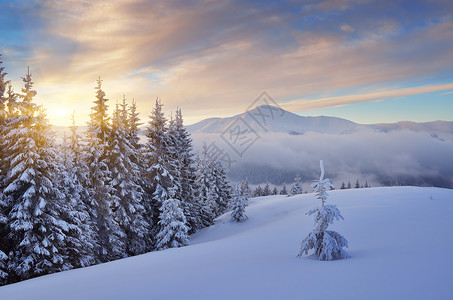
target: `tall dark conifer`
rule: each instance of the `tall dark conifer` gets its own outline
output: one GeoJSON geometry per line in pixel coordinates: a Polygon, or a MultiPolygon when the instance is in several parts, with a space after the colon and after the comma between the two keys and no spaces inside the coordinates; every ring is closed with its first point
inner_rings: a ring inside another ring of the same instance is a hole
{"type": "Polygon", "coordinates": [[[7,218],[5,215],[6,204],[4,201],[3,196],[4,182],[6,174],[5,155],[7,154],[3,150],[4,139],[4,135],[7,133],[6,128],[6,123],[7,113],[6,109],[7,101],[6,93],[9,82],[6,79],[6,72],[4,72],[4,67],[2,66],[1,55],[0,53],[0,285],[5,284],[7,277],[7,255],[1,250],[5,250],[6,246],[6,241],[5,237],[6,231],[5,225],[7,224],[7,218]]]}
{"type": "Polygon", "coordinates": [[[172,146],[172,142],[168,133],[167,120],[164,115],[161,102],[157,99],[153,110],[150,116],[150,120],[146,131],[147,141],[143,153],[147,163],[145,173],[150,185],[150,192],[152,196],[151,203],[152,210],[151,223],[154,224],[154,232],[155,234],[161,230],[161,226],[159,223],[159,212],[164,200],[168,198],[168,190],[173,187],[175,178],[173,176],[171,171],[176,169],[168,146],[172,146]]]}
{"type": "Polygon", "coordinates": [[[134,162],[137,156],[137,151],[128,138],[129,124],[128,125],[127,104],[124,97],[120,108],[117,104],[112,121],[112,129],[110,141],[110,146],[111,150],[109,158],[109,162],[112,178],[112,185],[114,192],[112,199],[114,199],[113,215],[115,220],[124,234],[124,241],[125,251],[127,255],[135,255],[144,253],[150,250],[150,241],[149,236],[150,226],[145,217],[144,196],[144,191],[140,184],[140,172],[139,168],[134,162]]]}
{"type": "Polygon", "coordinates": [[[177,195],[177,198],[181,200],[181,204],[189,227],[189,232],[192,233],[199,229],[200,210],[200,206],[195,194],[196,188],[196,175],[195,162],[193,152],[192,140],[183,123],[183,118],[181,109],[176,110],[175,118],[170,124],[170,133],[172,134],[175,146],[174,157],[176,163],[177,171],[175,175],[180,186],[180,190],[176,191],[177,195]]]}
{"type": "Polygon", "coordinates": [[[100,78],[97,80],[96,93],[96,100],[93,101],[95,105],[92,108],[91,118],[88,124],[87,137],[87,153],[86,157],[88,169],[88,180],[90,196],[93,200],[91,209],[95,211],[96,221],[96,228],[98,244],[97,255],[100,261],[104,262],[125,256],[124,250],[125,248],[123,234],[119,226],[114,220],[112,208],[114,207],[112,200],[113,189],[111,185],[111,173],[108,166],[108,161],[109,151],[108,140],[111,130],[109,124],[107,100],[102,89],[102,82],[100,78]]]}
{"type": "Polygon", "coordinates": [[[66,208],[62,214],[62,218],[68,220],[77,225],[68,238],[65,251],[68,257],[69,261],[75,268],[89,266],[96,262],[95,251],[97,244],[95,229],[95,214],[90,208],[91,201],[89,191],[85,188],[88,178],[88,168],[85,163],[83,149],[80,136],[75,121],[74,113],[72,119],[72,125],[70,128],[70,135],[62,146],[63,165],[60,172],[61,189],[66,197],[63,204],[66,208]]]}
{"type": "Polygon", "coordinates": [[[64,254],[66,238],[76,226],[61,218],[62,204],[62,193],[54,182],[59,170],[58,159],[50,127],[41,107],[32,102],[36,92],[33,88],[33,83],[29,71],[23,79],[25,85],[20,96],[23,100],[18,104],[19,114],[12,122],[20,125],[8,132],[6,138],[10,141],[7,153],[6,162],[8,166],[4,192],[8,206],[8,231],[7,235],[10,255],[8,265],[10,281],[15,281],[72,268],[64,254]]]}

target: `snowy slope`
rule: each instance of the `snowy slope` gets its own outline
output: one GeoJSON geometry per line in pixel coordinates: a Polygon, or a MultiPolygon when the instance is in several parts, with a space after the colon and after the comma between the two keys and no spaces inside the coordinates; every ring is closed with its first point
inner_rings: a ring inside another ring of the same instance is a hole
{"type": "Polygon", "coordinates": [[[305,214],[307,210],[319,204],[312,194],[291,197],[277,196],[252,199],[247,211],[249,219],[242,223],[231,223],[226,215],[220,217],[215,225],[192,236],[191,246],[156,252],[88,268],[50,275],[0,288],[0,299],[347,299],[451,299],[453,295],[451,281],[453,277],[453,231],[453,190],[433,188],[397,187],[331,191],[328,201],[337,205],[346,219],[334,224],[332,228],[343,234],[349,241],[351,259],[323,263],[311,257],[297,258],[300,242],[312,228],[313,219],[305,214]]]}

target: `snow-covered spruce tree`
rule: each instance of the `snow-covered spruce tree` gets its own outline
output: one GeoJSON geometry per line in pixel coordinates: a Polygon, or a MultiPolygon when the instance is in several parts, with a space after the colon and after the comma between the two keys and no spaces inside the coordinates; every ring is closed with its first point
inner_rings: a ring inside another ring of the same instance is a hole
{"type": "Polygon", "coordinates": [[[323,160],[320,161],[321,174],[318,182],[315,182],[312,186],[316,195],[317,199],[321,200],[321,207],[311,210],[306,213],[309,215],[315,215],[315,226],[312,232],[302,241],[300,251],[298,256],[307,255],[310,250],[314,249],[314,254],[318,256],[320,260],[329,261],[335,259],[349,258],[348,254],[342,247],[348,247],[348,242],[343,236],[336,232],[331,230],[327,230],[328,226],[333,223],[334,219],[338,220],[343,218],[336,205],[326,204],[326,200],[328,196],[326,189],[333,188],[333,186],[328,178],[324,179],[324,171],[323,160]]]}
{"type": "Polygon", "coordinates": [[[143,154],[146,160],[146,167],[145,174],[148,179],[150,187],[150,192],[152,196],[151,203],[152,215],[148,216],[149,223],[154,224],[153,233],[161,232],[161,227],[159,223],[159,212],[164,200],[168,198],[168,189],[174,186],[180,186],[179,183],[175,183],[174,173],[177,168],[171,152],[174,151],[172,141],[170,135],[168,134],[167,121],[162,110],[162,105],[159,99],[156,99],[155,106],[150,116],[150,120],[146,129],[147,142],[144,149],[143,154]]]}
{"type": "Polygon", "coordinates": [[[210,166],[212,174],[213,181],[210,188],[210,196],[212,197],[209,202],[211,203],[212,207],[211,207],[216,217],[217,217],[226,212],[229,206],[229,202],[231,198],[230,192],[231,188],[227,179],[226,175],[226,171],[220,161],[213,157],[211,157],[211,162],[210,166]]]}
{"type": "Polygon", "coordinates": [[[137,156],[137,151],[128,138],[128,122],[127,105],[124,97],[122,102],[120,111],[119,105],[117,105],[112,118],[112,128],[109,142],[110,148],[110,154],[108,158],[112,181],[111,182],[113,189],[112,201],[113,207],[113,217],[125,234],[122,243],[125,247],[124,251],[130,256],[144,253],[151,250],[149,236],[150,226],[145,217],[144,197],[145,192],[140,184],[141,180],[139,167],[134,162],[137,156]]]}
{"type": "MultiPolygon", "coordinates": [[[[3,94],[6,115],[3,124],[0,128],[0,157],[1,155],[0,164],[1,176],[0,183],[0,249],[7,257],[12,246],[12,239],[8,238],[9,228],[8,222],[9,218],[9,213],[12,207],[11,197],[6,196],[3,192],[6,184],[7,171],[10,167],[10,163],[7,159],[10,155],[13,148],[17,141],[10,136],[10,138],[5,138],[9,133],[18,129],[20,125],[18,110],[18,104],[17,100],[18,96],[14,91],[10,83],[8,83],[8,88],[6,94],[3,94]]],[[[3,268],[3,276],[6,275],[8,259],[3,259],[3,263],[5,267],[0,267],[0,269],[3,268]]],[[[3,284],[12,281],[7,278],[3,280],[3,284]]],[[[17,134],[16,136],[13,138],[17,138],[17,134]]]]}
{"type": "MultiPolygon", "coordinates": [[[[6,79],[7,74],[4,70],[1,59],[1,53],[0,56],[0,146],[4,144],[4,135],[7,134],[6,129],[6,123],[7,113],[6,109],[7,101],[6,93],[9,83],[6,79]]],[[[4,179],[6,175],[6,169],[3,163],[5,154],[2,147],[0,147],[0,200],[1,202],[1,195],[4,187],[3,185],[4,179]]],[[[1,216],[1,210],[0,211],[0,218],[1,216]]],[[[0,208],[1,209],[1,205],[0,208]]]]}
{"type": "Polygon", "coordinates": [[[251,190],[248,183],[248,178],[246,177],[244,181],[241,182],[240,191],[242,196],[247,197],[245,198],[250,198],[251,196],[251,190]]]}
{"type": "Polygon", "coordinates": [[[230,187],[226,177],[226,172],[221,163],[213,155],[208,152],[206,144],[204,144],[202,151],[198,157],[197,166],[197,177],[196,182],[198,186],[197,197],[202,206],[201,218],[204,225],[208,226],[212,224],[215,218],[224,213],[228,209],[231,196],[230,193],[230,187]]]}
{"type": "Polygon", "coordinates": [[[96,262],[95,251],[97,244],[95,229],[95,216],[94,211],[90,209],[90,196],[88,190],[84,187],[88,178],[88,169],[83,156],[83,148],[81,144],[81,137],[78,133],[78,127],[76,126],[74,114],[72,116],[72,125],[70,129],[71,134],[65,141],[61,147],[62,157],[62,165],[60,169],[60,188],[64,195],[64,201],[62,201],[62,218],[68,220],[77,225],[72,231],[70,236],[66,240],[66,244],[65,253],[71,265],[77,268],[92,265],[96,262]]]}
{"type": "Polygon", "coordinates": [[[275,185],[272,191],[272,195],[278,195],[278,191],[276,186],[275,185]]]}
{"type": "Polygon", "coordinates": [[[188,244],[188,228],[186,224],[186,220],[182,208],[180,207],[181,203],[175,196],[176,192],[174,188],[170,187],[168,190],[168,199],[164,199],[161,207],[160,208],[159,220],[160,230],[156,237],[156,246],[157,250],[161,250],[185,246],[188,244]]]}
{"type": "Polygon", "coordinates": [[[268,182],[267,182],[263,190],[263,192],[262,196],[267,196],[271,195],[271,192],[270,187],[268,182]]]}
{"type": "Polygon", "coordinates": [[[207,145],[204,143],[201,153],[199,153],[196,159],[196,191],[195,196],[200,208],[198,223],[198,227],[201,228],[209,226],[214,223],[215,215],[211,207],[210,199],[211,199],[210,193],[210,189],[212,180],[212,175],[210,171],[209,164],[210,158],[207,152],[207,145]]]}
{"type": "Polygon", "coordinates": [[[3,149],[4,142],[4,137],[7,133],[6,126],[7,113],[6,109],[7,101],[6,92],[9,81],[6,80],[6,72],[4,72],[4,67],[2,66],[1,55],[0,53],[0,285],[4,284],[6,283],[7,275],[6,268],[7,258],[6,254],[2,250],[6,250],[6,240],[3,239],[7,232],[5,227],[7,223],[6,211],[7,205],[4,201],[3,196],[4,182],[6,175],[7,168],[5,164],[5,157],[6,153],[3,149]]]}
{"type": "Polygon", "coordinates": [[[253,195],[253,197],[259,197],[263,195],[263,190],[261,186],[259,184],[258,187],[255,188],[253,195]]]}
{"type": "MultiPolygon", "coordinates": [[[[140,123],[139,113],[137,112],[137,108],[135,100],[133,100],[128,113],[128,137],[129,141],[133,147],[137,150],[141,149],[140,139],[138,136],[139,130],[139,126],[143,124],[144,123],[140,123]]],[[[124,106],[122,106],[122,112],[124,115],[124,106]]]]}
{"type": "Polygon", "coordinates": [[[176,197],[181,200],[181,205],[187,220],[187,224],[189,227],[189,233],[193,233],[200,228],[200,215],[201,207],[199,202],[195,196],[195,192],[197,188],[196,183],[196,173],[192,142],[189,134],[183,124],[183,119],[181,109],[176,110],[175,118],[170,123],[169,132],[172,137],[174,150],[172,155],[177,169],[173,176],[176,177],[176,181],[180,186],[180,190],[176,192],[176,197]]]}
{"type": "Polygon", "coordinates": [[[302,186],[301,179],[299,175],[297,175],[294,181],[294,183],[291,189],[290,193],[291,197],[293,195],[297,195],[302,194],[302,186]]]}
{"type": "Polygon", "coordinates": [[[231,210],[232,210],[231,214],[232,220],[236,222],[240,222],[248,218],[245,214],[245,209],[247,205],[247,198],[243,195],[242,195],[239,187],[236,187],[234,190],[231,202],[231,210]]]}
{"type": "Polygon", "coordinates": [[[66,240],[76,225],[61,218],[62,208],[61,203],[63,199],[62,194],[55,182],[59,171],[57,152],[54,145],[52,132],[42,108],[31,101],[36,94],[29,71],[23,79],[25,85],[20,96],[24,99],[18,104],[19,113],[15,119],[10,121],[20,125],[9,131],[5,138],[9,141],[6,160],[8,167],[4,192],[8,204],[7,213],[8,221],[7,226],[7,239],[9,258],[8,265],[9,281],[12,282],[72,268],[65,256],[66,240]]]}
{"type": "Polygon", "coordinates": [[[288,194],[286,186],[286,184],[283,184],[283,186],[280,192],[280,195],[287,195],[288,194]]]}
{"type": "Polygon", "coordinates": [[[0,250],[0,286],[1,286],[7,283],[8,274],[7,271],[7,261],[8,257],[7,256],[4,252],[0,250]]]}
{"type": "Polygon", "coordinates": [[[96,93],[96,99],[92,102],[95,104],[92,108],[86,136],[86,161],[88,168],[88,185],[86,188],[90,191],[91,205],[90,209],[95,212],[95,222],[97,237],[97,243],[96,256],[99,261],[105,262],[124,257],[126,257],[124,241],[125,234],[121,229],[113,217],[113,213],[112,209],[114,206],[112,202],[113,187],[111,185],[111,174],[108,165],[109,148],[108,144],[108,140],[111,130],[108,121],[109,119],[107,113],[108,107],[104,92],[102,89],[102,82],[100,78],[97,80],[96,93]]]}

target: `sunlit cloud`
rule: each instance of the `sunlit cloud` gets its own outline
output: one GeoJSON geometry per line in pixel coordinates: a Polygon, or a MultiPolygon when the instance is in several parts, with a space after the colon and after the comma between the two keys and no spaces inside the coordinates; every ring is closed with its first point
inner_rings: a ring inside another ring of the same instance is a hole
{"type": "Polygon", "coordinates": [[[453,83],[447,83],[449,84],[444,84],[424,86],[390,90],[371,93],[363,94],[346,95],[346,96],[329,97],[312,100],[302,100],[304,99],[288,102],[283,104],[283,107],[289,110],[294,111],[315,110],[325,108],[329,108],[342,106],[360,102],[371,101],[377,101],[390,98],[397,98],[405,96],[415,95],[449,90],[453,88],[453,83]]]}
{"type": "Polygon", "coordinates": [[[353,29],[350,25],[346,24],[342,24],[340,28],[342,31],[350,33],[355,31],[354,28],[353,29]]]}
{"type": "Polygon", "coordinates": [[[30,7],[7,8],[13,12],[24,11],[28,19],[21,22],[21,43],[12,43],[0,48],[18,90],[20,86],[19,78],[30,65],[38,91],[37,102],[53,106],[48,112],[52,122],[65,123],[64,118],[57,116],[57,111],[75,111],[80,123],[86,122],[94,95],[95,80],[101,76],[111,106],[125,94],[130,99],[135,98],[144,120],[147,116],[156,97],[161,97],[168,112],[182,106],[186,120],[191,123],[209,116],[225,116],[241,112],[264,90],[281,103],[298,110],[332,107],[375,99],[383,91],[406,91],[406,96],[424,93],[424,86],[437,86],[441,82],[451,82],[453,38],[453,19],[446,11],[453,9],[451,2],[437,2],[407,14],[406,4],[386,3],[377,4],[372,1],[327,1],[300,4],[293,2],[267,3],[243,1],[161,1],[129,0],[107,1],[43,0],[30,7]],[[408,94],[407,86],[415,86],[408,94]]]}

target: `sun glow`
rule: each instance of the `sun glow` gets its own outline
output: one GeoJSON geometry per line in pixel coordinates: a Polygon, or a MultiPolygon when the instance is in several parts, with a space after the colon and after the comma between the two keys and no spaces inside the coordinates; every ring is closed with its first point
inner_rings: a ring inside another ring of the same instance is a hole
{"type": "Polygon", "coordinates": [[[51,124],[53,125],[62,126],[68,126],[68,125],[71,121],[71,117],[72,113],[73,112],[68,109],[63,107],[51,107],[47,108],[47,115],[51,124]]]}

